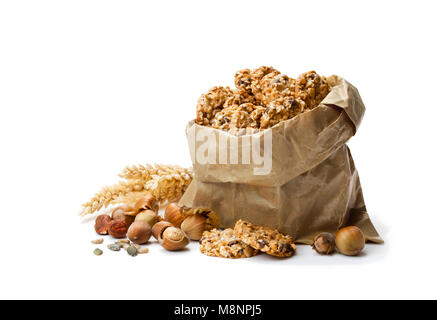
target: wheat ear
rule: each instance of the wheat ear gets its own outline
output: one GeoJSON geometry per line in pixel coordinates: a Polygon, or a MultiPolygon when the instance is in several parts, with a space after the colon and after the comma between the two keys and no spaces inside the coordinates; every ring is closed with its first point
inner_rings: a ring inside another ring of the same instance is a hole
{"type": "Polygon", "coordinates": [[[116,185],[103,187],[100,191],[93,196],[90,200],[82,205],[83,208],[80,214],[82,216],[96,212],[103,208],[108,206],[112,201],[121,196],[123,196],[132,192],[136,192],[144,190],[144,184],[142,180],[130,180],[126,181],[122,181],[116,185]]]}
{"type": "Polygon", "coordinates": [[[94,213],[107,206],[114,203],[120,203],[131,202],[148,192],[155,196],[161,203],[166,202],[171,202],[179,200],[192,180],[193,176],[192,170],[173,165],[161,165],[157,164],[153,165],[147,164],[146,166],[127,166],[119,176],[127,180],[112,186],[105,187],[99,192],[89,201],[82,205],[83,209],[80,214],[81,216],[94,213]]]}

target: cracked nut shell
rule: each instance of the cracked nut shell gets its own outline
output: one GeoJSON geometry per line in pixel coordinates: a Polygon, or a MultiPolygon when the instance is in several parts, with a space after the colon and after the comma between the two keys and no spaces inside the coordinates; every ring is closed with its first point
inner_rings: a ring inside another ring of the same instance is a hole
{"type": "Polygon", "coordinates": [[[135,208],[136,212],[139,212],[143,210],[152,210],[156,212],[158,212],[159,208],[159,204],[156,198],[152,195],[148,194],[136,201],[135,208]]]}
{"type": "Polygon", "coordinates": [[[320,254],[330,254],[334,252],[335,250],[335,237],[330,233],[328,233],[324,232],[317,235],[314,239],[312,246],[315,251],[320,254]]]}
{"type": "Polygon", "coordinates": [[[184,234],[181,229],[174,227],[167,227],[162,234],[162,235],[159,236],[158,240],[162,247],[163,247],[167,250],[171,251],[175,251],[180,250],[184,248],[188,245],[189,241],[189,240],[184,234]]]}
{"type": "Polygon", "coordinates": [[[152,233],[153,237],[157,240],[159,240],[159,238],[167,227],[173,227],[174,225],[167,221],[159,221],[161,222],[157,222],[152,228],[152,233]]]}

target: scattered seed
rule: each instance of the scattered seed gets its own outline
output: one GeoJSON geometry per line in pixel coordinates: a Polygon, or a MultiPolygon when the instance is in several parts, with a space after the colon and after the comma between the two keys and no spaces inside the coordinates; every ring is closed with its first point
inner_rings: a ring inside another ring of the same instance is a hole
{"type": "Polygon", "coordinates": [[[129,246],[130,248],[130,244],[124,243],[119,245],[121,246],[121,248],[125,249],[126,251],[129,246]]]}
{"type": "Polygon", "coordinates": [[[129,255],[134,257],[135,256],[138,254],[138,250],[133,246],[130,246],[127,248],[127,252],[129,255]]]}
{"type": "Polygon", "coordinates": [[[90,242],[93,244],[101,244],[105,241],[104,240],[103,238],[99,239],[93,240],[90,242]]]}
{"type": "Polygon", "coordinates": [[[147,248],[142,248],[138,250],[138,253],[141,254],[145,254],[149,253],[149,249],[147,248]]]}
{"type": "Polygon", "coordinates": [[[149,249],[144,247],[139,246],[141,245],[134,244],[134,246],[137,250],[138,254],[145,254],[149,252],[149,249]]]}
{"type": "Polygon", "coordinates": [[[103,254],[103,251],[100,249],[98,248],[94,250],[94,254],[97,256],[99,256],[103,254]]]}
{"type": "Polygon", "coordinates": [[[130,241],[127,239],[122,239],[120,240],[119,240],[115,243],[120,244],[130,244],[130,241]]]}
{"type": "Polygon", "coordinates": [[[111,244],[110,244],[107,246],[109,250],[114,251],[120,251],[121,247],[119,244],[115,243],[111,244]]]}

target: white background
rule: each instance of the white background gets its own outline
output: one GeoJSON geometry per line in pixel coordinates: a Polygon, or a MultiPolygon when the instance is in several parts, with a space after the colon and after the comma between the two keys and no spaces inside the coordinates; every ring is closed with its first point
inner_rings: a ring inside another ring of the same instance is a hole
{"type": "Polygon", "coordinates": [[[301,299],[306,298],[436,298],[436,210],[435,133],[437,112],[436,95],[435,1],[296,1],[78,1],[0,1],[0,174],[1,219],[0,224],[0,298],[187,298],[301,299]],[[312,69],[323,75],[339,74],[359,88],[367,109],[361,128],[349,144],[359,171],[369,212],[378,230],[386,241],[384,245],[369,245],[360,258],[318,256],[308,247],[299,246],[297,256],[286,260],[277,260],[266,256],[237,260],[211,258],[200,254],[196,242],[186,252],[168,253],[152,242],[149,254],[133,258],[124,253],[105,252],[101,257],[93,256],[90,241],[95,238],[92,220],[78,218],[79,207],[104,185],[116,183],[118,173],[128,164],[163,163],[190,166],[184,130],[187,121],[194,118],[196,101],[200,95],[214,85],[232,85],[235,71],[269,64],[292,77],[312,69]]]}

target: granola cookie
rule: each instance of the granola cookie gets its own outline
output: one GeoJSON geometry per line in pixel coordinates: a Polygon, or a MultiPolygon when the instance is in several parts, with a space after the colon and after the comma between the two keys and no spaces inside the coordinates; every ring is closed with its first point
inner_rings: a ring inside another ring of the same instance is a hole
{"type": "Polygon", "coordinates": [[[295,79],[291,78],[284,74],[280,74],[270,73],[261,80],[261,85],[262,91],[260,97],[262,105],[267,105],[273,101],[281,98],[293,96],[294,98],[296,89],[295,84],[295,79]]]}
{"type": "Polygon", "coordinates": [[[260,119],[260,128],[264,129],[275,125],[281,121],[286,121],[284,120],[290,119],[299,114],[304,112],[306,107],[305,102],[301,99],[291,96],[279,98],[271,102],[265,110],[260,119]]]}
{"type": "Polygon", "coordinates": [[[319,76],[315,71],[312,71],[301,74],[297,79],[296,82],[296,92],[297,96],[301,98],[306,104],[308,109],[312,109],[319,105],[320,103],[326,96],[329,93],[330,87],[327,82],[326,77],[319,76]]]}
{"type": "Polygon", "coordinates": [[[245,103],[240,105],[235,105],[226,108],[217,113],[213,120],[211,122],[211,126],[218,129],[229,130],[235,129],[252,128],[260,128],[261,117],[265,110],[265,107],[256,106],[251,103],[245,103]]]}
{"type": "Polygon", "coordinates": [[[226,258],[246,258],[254,256],[259,252],[255,249],[240,241],[235,235],[233,229],[229,228],[222,231],[217,229],[212,229],[214,230],[204,232],[200,241],[200,250],[204,255],[226,258]]]}
{"type": "Polygon", "coordinates": [[[223,106],[228,98],[232,95],[232,93],[229,87],[214,87],[204,94],[199,98],[197,106],[197,113],[196,122],[201,125],[209,125],[211,121],[218,112],[223,109],[223,106]]]}
{"type": "Polygon", "coordinates": [[[249,69],[238,70],[234,77],[234,83],[237,89],[241,90],[242,91],[250,92],[251,80],[251,70],[249,69]]]}
{"type": "Polygon", "coordinates": [[[271,81],[275,77],[281,73],[272,67],[267,67],[263,66],[256,69],[251,73],[251,91],[256,101],[262,103],[263,99],[264,99],[263,90],[265,87],[267,82],[271,81]]]}
{"type": "Polygon", "coordinates": [[[224,104],[223,107],[225,109],[229,107],[238,106],[245,103],[250,103],[255,104],[255,100],[253,96],[247,91],[237,89],[233,89],[235,90],[232,90],[231,94],[227,99],[224,104]]]}
{"type": "Polygon", "coordinates": [[[258,226],[242,220],[240,220],[235,224],[234,231],[235,235],[243,242],[249,245],[253,248],[274,256],[281,257],[289,257],[295,252],[296,248],[290,236],[281,234],[279,231],[268,227],[258,226]]]}

